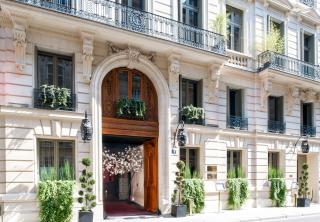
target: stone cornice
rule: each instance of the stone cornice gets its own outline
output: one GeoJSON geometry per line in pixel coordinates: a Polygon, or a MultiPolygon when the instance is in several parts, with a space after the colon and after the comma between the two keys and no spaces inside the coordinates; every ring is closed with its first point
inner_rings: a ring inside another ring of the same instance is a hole
{"type": "Polygon", "coordinates": [[[0,116],[10,116],[21,117],[37,119],[48,119],[63,120],[67,120],[79,122],[84,118],[84,114],[82,113],[66,111],[49,110],[41,109],[28,108],[16,107],[4,106],[0,105],[0,116]]]}

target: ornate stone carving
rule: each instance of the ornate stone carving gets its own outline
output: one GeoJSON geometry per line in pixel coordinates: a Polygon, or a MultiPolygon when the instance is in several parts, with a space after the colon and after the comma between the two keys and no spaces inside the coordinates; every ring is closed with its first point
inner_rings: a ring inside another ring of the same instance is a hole
{"type": "Polygon", "coordinates": [[[93,35],[88,33],[81,33],[83,46],[82,52],[83,60],[83,80],[87,82],[91,82],[90,81],[92,73],[92,63],[94,58],[93,55],[93,47],[94,49],[93,42],[93,35]]]}
{"type": "Polygon", "coordinates": [[[131,67],[133,63],[138,62],[140,57],[143,57],[151,61],[152,62],[154,62],[154,57],[155,59],[156,53],[154,52],[146,53],[140,52],[142,51],[138,49],[130,46],[124,47],[123,48],[115,45],[113,43],[109,42],[106,43],[107,56],[118,53],[127,54],[128,56],[129,61],[130,61],[128,65],[128,69],[130,65],[131,67]]]}
{"type": "Polygon", "coordinates": [[[317,97],[317,92],[313,91],[315,90],[309,89],[305,89],[307,90],[302,90],[300,91],[300,95],[303,101],[306,102],[314,102],[315,99],[316,101],[317,97]]]}
{"type": "Polygon", "coordinates": [[[180,55],[174,54],[173,54],[168,58],[169,62],[168,68],[169,80],[169,86],[170,92],[172,97],[178,97],[179,87],[179,76],[181,71],[180,68],[180,55]]]}
{"type": "Polygon", "coordinates": [[[213,103],[216,99],[217,98],[217,94],[219,87],[221,75],[221,69],[223,66],[223,64],[213,64],[209,67],[208,78],[208,98],[209,102],[213,103]]]}
{"type": "Polygon", "coordinates": [[[0,6],[0,27],[7,28],[12,28],[13,26],[13,19],[9,10],[8,10],[4,7],[1,5],[0,6]]]}
{"type": "Polygon", "coordinates": [[[291,115],[293,110],[296,99],[299,95],[299,88],[295,86],[293,86],[288,88],[287,96],[288,108],[287,110],[289,115],[291,115]]]}
{"type": "Polygon", "coordinates": [[[268,97],[271,93],[272,89],[272,80],[270,78],[266,78],[261,81],[261,93],[260,91],[261,97],[261,107],[262,111],[266,111],[267,107],[267,101],[268,97]]]}
{"type": "Polygon", "coordinates": [[[14,24],[13,33],[13,43],[15,50],[16,64],[17,68],[19,71],[23,71],[25,67],[26,51],[27,42],[26,37],[26,28],[24,25],[18,24],[14,24]]]}

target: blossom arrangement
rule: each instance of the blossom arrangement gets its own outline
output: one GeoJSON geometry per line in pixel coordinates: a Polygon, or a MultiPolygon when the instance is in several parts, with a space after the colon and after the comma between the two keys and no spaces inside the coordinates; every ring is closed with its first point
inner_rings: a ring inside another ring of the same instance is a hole
{"type": "Polygon", "coordinates": [[[140,148],[138,147],[127,147],[123,152],[113,153],[108,149],[106,149],[103,153],[103,168],[108,172],[110,176],[113,175],[122,175],[126,173],[131,173],[132,175],[140,171],[142,167],[143,161],[143,156],[140,148]]]}

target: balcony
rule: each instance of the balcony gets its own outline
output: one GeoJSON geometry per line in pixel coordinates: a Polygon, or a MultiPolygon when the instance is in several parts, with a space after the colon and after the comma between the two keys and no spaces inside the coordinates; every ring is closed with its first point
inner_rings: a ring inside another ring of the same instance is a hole
{"type": "Polygon", "coordinates": [[[308,125],[301,125],[301,136],[306,136],[315,137],[316,135],[316,127],[308,125]]]}
{"type": "Polygon", "coordinates": [[[300,0],[300,4],[301,3],[309,7],[314,7],[315,3],[315,1],[313,0],[300,0]]]}
{"type": "Polygon", "coordinates": [[[286,123],[282,121],[275,121],[269,120],[268,123],[268,130],[269,132],[278,133],[283,133],[281,134],[285,133],[286,127],[286,123]]]}
{"type": "Polygon", "coordinates": [[[44,99],[44,95],[42,90],[40,89],[34,89],[34,108],[45,109],[56,110],[75,111],[76,109],[76,94],[71,93],[66,104],[66,105],[61,104],[53,102],[54,101],[48,101],[51,99],[44,99]]]}
{"type": "Polygon", "coordinates": [[[139,10],[106,0],[102,1],[91,0],[63,1],[65,4],[60,4],[61,1],[56,0],[15,0],[16,2],[40,8],[61,13],[80,18],[89,20],[122,29],[173,42],[179,44],[222,55],[226,55],[225,45],[225,41],[222,35],[206,30],[187,25],[180,22],[147,12],[139,10]]]}
{"type": "Polygon", "coordinates": [[[284,55],[269,51],[266,51],[258,55],[258,67],[259,71],[269,68],[280,71],[285,72],[289,74],[304,78],[311,80],[313,80],[320,81],[320,75],[319,77],[320,70],[319,66],[313,65],[309,63],[290,57],[284,55]]]}
{"type": "Polygon", "coordinates": [[[248,118],[241,117],[237,116],[229,116],[227,120],[227,128],[235,129],[240,130],[247,130],[248,128],[248,118]]]}

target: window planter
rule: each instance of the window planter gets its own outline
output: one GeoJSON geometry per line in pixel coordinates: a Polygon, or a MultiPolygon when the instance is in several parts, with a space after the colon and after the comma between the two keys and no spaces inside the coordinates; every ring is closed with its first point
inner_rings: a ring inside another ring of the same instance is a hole
{"type": "Polygon", "coordinates": [[[192,106],[194,105],[190,105],[188,106],[184,106],[180,111],[180,119],[184,121],[187,124],[191,124],[204,125],[205,116],[204,113],[204,109],[202,108],[192,106]]]}
{"type": "Polygon", "coordinates": [[[71,90],[66,88],[62,88],[56,87],[52,85],[43,85],[39,87],[41,88],[34,89],[34,108],[47,109],[58,110],[62,110],[75,111],[76,99],[76,95],[71,93],[71,90]]]}
{"type": "Polygon", "coordinates": [[[117,116],[118,118],[131,119],[140,120],[144,120],[146,115],[146,109],[145,102],[141,100],[124,98],[122,98],[117,101],[117,116]]]}

